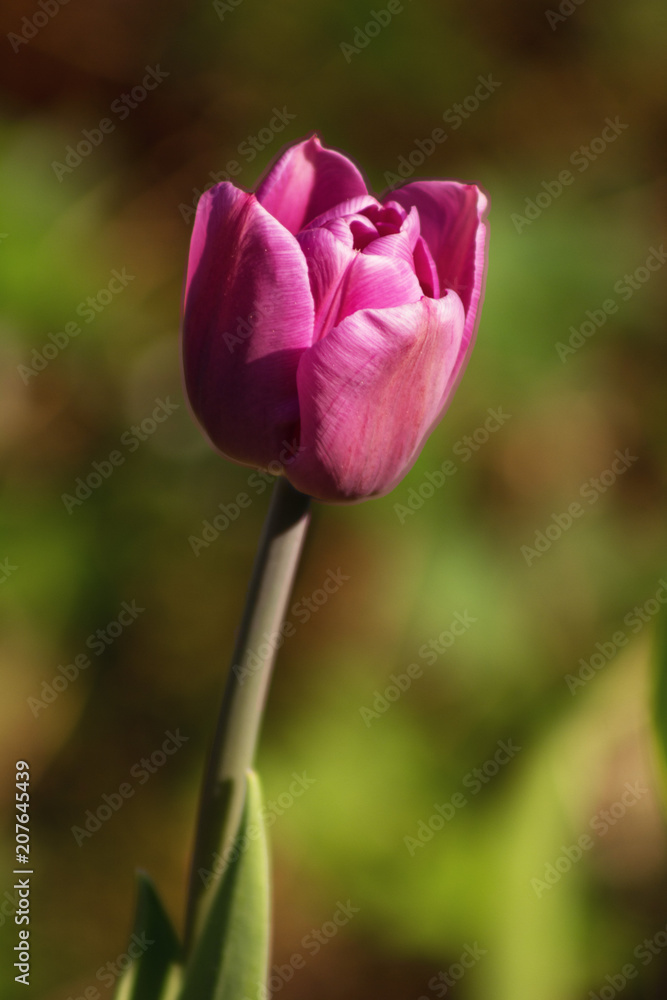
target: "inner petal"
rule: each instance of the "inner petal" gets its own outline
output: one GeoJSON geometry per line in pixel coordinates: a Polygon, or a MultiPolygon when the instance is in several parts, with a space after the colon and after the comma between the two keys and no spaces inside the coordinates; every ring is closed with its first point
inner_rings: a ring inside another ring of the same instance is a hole
{"type": "Polygon", "coordinates": [[[371,220],[362,215],[357,215],[348,219],[349,228],[353,236],[354,241],[353,245],[355,250],[362,250],[370,243],[378,237],[378,230],[371,220]]]}
{"type": "MultiPolygon", "coordinates": [[[[424,294],[415,272],[413,262],[400,255],[383,255],[379,253],[363,253],[346,245],[327,228],[318,229],[303,231],[296,237],[307,260],[310,284],[315,306],[314,342],[318,341],[347,316],[361,309],[388,307],[408,302],[417,302],[424,294]]],[[[400,239],[407,243],[404,233],[381,238],[369,243],[369,249],[387,239],[400,239]]]]}

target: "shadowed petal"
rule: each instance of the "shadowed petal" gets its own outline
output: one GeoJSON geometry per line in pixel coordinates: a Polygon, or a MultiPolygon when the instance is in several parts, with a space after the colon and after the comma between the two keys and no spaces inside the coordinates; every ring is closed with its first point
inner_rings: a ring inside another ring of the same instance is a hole
{"type": "Polygon", "coordinates": [[[243,464],[265,466],[276,459],[286,439],[298,432],[298,402],[296,373],[301,352],[312,343],[314,315],[306,262],[295,238],[262,207],[255,198],[224,182],[209,191],[200,199],[192,239],[185,293],[182,347],[185,389],[195,415],[219,451],[243,464]]]}
{"type": "Polygon", "coordinates": [[[301,451],[286,472],[296,488],[326,502],[348,502],[388,492],[406,473],[418,455],[426,435],[438,419],[451,383],[463,333],[465,318],[461,300],[452,291],[439,300],[423,298],[418,302],[381,310],[363,310],[348,317],[302,355],[297,375],[301,414],[301,451]]]}
{"type": "Polygon", "coordinates": [[[414,248],[413,256],[415,271],[425,294],[432,298],[440,298],[440,289],[439,280],[436,267],[431,254],[423,237],[419,236],[414,248]]]}

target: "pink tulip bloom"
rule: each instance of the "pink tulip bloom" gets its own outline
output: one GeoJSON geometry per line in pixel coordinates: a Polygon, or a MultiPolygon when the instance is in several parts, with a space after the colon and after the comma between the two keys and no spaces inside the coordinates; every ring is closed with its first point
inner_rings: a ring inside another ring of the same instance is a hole
{"type": "Polygon", "coordinates": [[[483,294],[486,266],[487,198],[477,186],[453,181],[417,181],[391,191],[380,201],[368,192],[363,176],[351,161],[313,136],[285,149],[252,194],[225,182],[212,187],[199,201],[191,244],[185,292],[182,351],[186,393],[195,416],[214,446],[225,456],[244,465],[281,471],[298,490],[325,502],[351,502],[388,493],[410,470],[431,430],[440,419],[467,362],[474,339],[483,294]]]}

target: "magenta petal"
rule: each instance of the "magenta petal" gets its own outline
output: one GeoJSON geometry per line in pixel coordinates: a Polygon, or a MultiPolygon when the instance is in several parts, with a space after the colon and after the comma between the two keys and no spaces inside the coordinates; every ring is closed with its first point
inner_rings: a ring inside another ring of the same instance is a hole
{"type": "Polygon", "coordinates": [[[410,245],[410,240],[407,232],[398,232],[379,237],[365,246],[362,252],[367,255],[381,256],[398,258],[403,260],[409,265],[411,270],[414,270],[414,262],[412,248],[410,245]]]}
{"type": "Polygon", "coordinates": [[[485,220],[488,203],[486,195],[475,185],[463,184],[453,181],[417,181],[391,192],[391,198],[406,207],[416,206],[420,217],[421,233],[429,247],[437,268],[441,290],[452,289],[460,296],[466,313],[465,342],[469,345],[474,338],[485,280],[487,227],[485,220]]]}
{"type": "Polygon", "coordinates": [[[301,450],[286,472],[294,487],[326,502],[348,502],[386,493],[406,474],[418,455],[426,435],[438,419],[452,379],[463,336],[465,318],[462,304],[457,295],[451,292],[439,300],[423,298],[418,302],[381,310],[365,310],[350,316],[302,355],[297,375],[301,415],[301,450]]]}
{"type": "MultiPolygon", "coordinates": [[[[380,309],[418,302],[422,296],[422,289],[415,273],[413,261],[407,261],[399,256],[389,257],[365,252],[357,253],[351,268],[336,322],[339,323],[347,316],[362,309],[380,309]]],[[[367,250],[383,239],[370,243],[367,250]]]]}
{"type": "Polygon", "coordinates": [[[186,282],[182,346],[185,389],[195,415],[219,451],[243,464],[264,466],[277,459],[284,446],[298,431],[299,416],[296,376],[300,355],[312,343],[314,315],[306,262],[295,238],[251,196],[224,182],[203,195],[197,208],[186,282]]]}
{"type": "Polygon", "coordinates": [[[327,229],[310,229],[300,232],[297,239],[307,261],[312,295],[315,306],[315,329],[314,340],[319,340],[351,313],[361,309],[391,307],[405,303],[417,302],[423,294],[412,264],[399,257],[392,258],[358,252],[345,245],[327,229]]]}
{"type": "Polygon", "coordinates": [[[291,232],[295,234],[311,221],[346,200],[367,195],[366,184],[357,167],[342,154],[334,150],[322,148],[318,138],[314,136],[287,149],[279,158],[259,186],[256,193],[257,199],[269,213],[291,232]]]}

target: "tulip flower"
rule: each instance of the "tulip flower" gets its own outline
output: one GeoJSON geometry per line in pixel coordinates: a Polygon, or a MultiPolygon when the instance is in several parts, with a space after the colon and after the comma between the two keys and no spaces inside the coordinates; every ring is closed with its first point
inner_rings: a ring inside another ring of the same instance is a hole
{"type": "Polygon", "coordinates": [[[212,443],[225,456],[244,465],[281,471],[297,490],[327,503],[352,502],[388,493],[409,470],[444,411],[467,362],[474,339],[484,289],[487,198],[477,186],[448,180],[417,181],[390,191],[380,200],[370,194],[359,170],[344,154],[324,147],[315,135],[284,150],[252,194],[225,182],[214,186],[199,201],[191,244],[184,303],[183,358],[185,388],[193,413],[212,443]]]}

